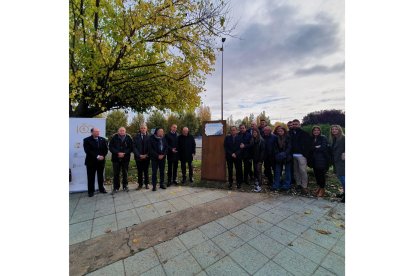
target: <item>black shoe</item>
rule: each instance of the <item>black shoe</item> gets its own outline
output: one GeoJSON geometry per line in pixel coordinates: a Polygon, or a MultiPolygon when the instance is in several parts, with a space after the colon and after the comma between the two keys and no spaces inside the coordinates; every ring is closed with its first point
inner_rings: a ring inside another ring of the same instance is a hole
{"type": "Polygon", "coordinates": [[[164,184],[160,184],[160,188],[162,189],[166,189],[166,186],[164,184]]]}
{"type": "Polygon", "coordinates": [[[167,185],[167,187],[170,187],[171,186],[171,182],[168,182],[167,185]]]}
{"type": "Polygon", "coordinates": [[[228,187],[229,190],[232,190],[232,184],[229,184],[228,187]]]}
{"type": "Polygon", "coordinates": [[[118,189],[114,189],[113,191],[112,189],[111,195],[113,195],[118,192],[118,189]]]}
{"type": "Polygon", "coordinates": [[[127,187],[123,187],[123,191],[128,192],[129,192],[129,188],[127,187]]]}
{"type": "Polygon", "coordinates": [[[107,192],[105,189],[103,190],[101,190],[100,193],[106,194],[107,192]]]}
{"type": "Polygon", "coordinates": [[[149,184],[145,184],[145,189],[149,189],[149,184]]]}
{"type": "Polygon", "coordinates": [[[155,185],[153,185],[152,191],[156,191],[157,189],[155,185]]]}
{"type": "Polygon", "coordinates": [[[340,202],[343,203],[345,203],[345,194],[344,192],[340,202]]]}
{"type": "Polygon", "coordinates": [[[173,184],[178,185],[178,183],[176,179],[175,181],[174,179],[173,184]]]}
{"type": "Polygon", "coordinates": [[[186,178],[183,178],[181,182],[183,184],[187,183],[186,182],[186,178]]]}
{"type": "Polygon", "coordinates": [[[194,182],[194,181],[192,177],[191,176],[189,180],[191,184],[192,183],[194,182]]]}
{"type": "Polygon", "coordinates": [[[241,189],[241,184],[237,184],[237,189],[241,189]]]}
{"type": "Polygon", "coordinates": [[[94,193],[90,193],[89,192],[88,197],[93,197],[94,195],[94,193]]]}
{"type": "Polygon", "coordinates": [[[137,190],[138,190],[142,189],[143,185],[141,184],[140,183],[136,189],[137,190]]]}

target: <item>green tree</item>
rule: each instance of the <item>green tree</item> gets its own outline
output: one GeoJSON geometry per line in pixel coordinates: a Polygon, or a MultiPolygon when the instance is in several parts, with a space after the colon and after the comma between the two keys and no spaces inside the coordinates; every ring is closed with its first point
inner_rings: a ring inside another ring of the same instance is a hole
{"type": "Polygon", "coordinates": [[[327,110],[315,111],[310,113],[303,117],[302,121],[302,125],[310,125],[327,124],[331,124],[329,125],[336,124],[345,127],[345,112],[341,110],[331,109],[333,110],[327,110]]]}
{"type": "Polygon", "coordinates": [[[123,127],[127,127],[127,114],[122,110],[116,110],[109,112],[106,118],[106,137],[111,138],[113,134],[117,133],[119,128],[123,126],[123,127]]]}
{"type": "Polygon", "coordinates": [[[199,126],[199,121],[197,118],[195,113],[193,112],[185,112],[180,119],[181,123],[180,128],[184,127],[188,127],[191,135],[197,135],[199,134],[199,130],[200,124],[199,126]]]}
{"type": "Polygon", "coordinates": [[[150,133],[152,129],[159,128],[163,128],[165,132],[165,134],[168,130],[167,125],[167,121],[164,115],[159,110],[155,110],[149,115],[147,122],[148,130],[150,133]]]}
{"type": "Polygon", "coordinates": [[[175,124],[177,125],[177,129],[179,133],[181,132],[180,125],[181,127],[181,122],[179,116],[174,113],[170,113],[167,119],[167,131],[169,131],[171,126],[171,125],[175,124]]]}
{"type": "Polygon", "coordinates": [[[173,111],[191,110],[198,106],[206,75],[212,72],[215,62],[216,38],[231,34],[234,27],[230,27],[228,18],[229,8],[228,0],[217,1],[203,0],[162,0],[132,1],[86,0],[69,0],[69,117],[92,117],[113,109],[127,108],[140,113],[155,107],[160,110],[169,109],[173,111]]]}
{"type": "Polygon", "coordinates": [[[265,119],[267,123],[267,125],[271,127],[272,128],[273,126],[270,120],[270,117],[266,115],[265,111],[263,111],[257,116],[256,120],[258,127],[260,124],[260,120],[265,119]]]}
{"type": "Polygon", "coordinates": [[[133,136],[134,135],[139,132],[140,126],[143,123],[145,123],[145,119],[143,114],[139,113],[140,114],[135,115],[132,120],[130,124],[126,127],[127,133],[128,133],[133,136]]]}

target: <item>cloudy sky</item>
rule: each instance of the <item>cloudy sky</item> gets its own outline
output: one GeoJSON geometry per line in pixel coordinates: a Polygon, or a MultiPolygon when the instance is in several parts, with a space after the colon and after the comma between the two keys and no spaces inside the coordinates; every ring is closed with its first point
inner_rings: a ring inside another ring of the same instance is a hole
{"type": "MultiPolygon", "coordinates": [[[[263,109],[273,122],[291,120],[295,118],[301,119],[310,112],[326,109],[345,109],[344,74],[345,63],[344,46],[345,33],[344,28],[344,0],[314,0],[310,1],[296,0],[232,0],[232,20],[238,23],[234,33],[238,38],[227,38],[224,48],[224,119],[232,115],[235,120],[253,113],[256,117],[263,109]]],[[[202,102],[211,107],[212,119],[221,119],[221,52],[218,51],[215,72],[207,77],[206,92],[202,94],[202,102]]]]}

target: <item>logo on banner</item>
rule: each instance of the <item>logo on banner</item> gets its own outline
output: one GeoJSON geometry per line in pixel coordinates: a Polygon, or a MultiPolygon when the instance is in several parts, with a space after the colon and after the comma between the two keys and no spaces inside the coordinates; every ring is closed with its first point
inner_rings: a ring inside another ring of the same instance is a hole
{"type": "Polygon", "coordinates": [[[85,124],[78,125],[77,128],[77,133],[89,133],[90,131],[93,127],[93,125],[91,125],[84,123],[85,124]]]}

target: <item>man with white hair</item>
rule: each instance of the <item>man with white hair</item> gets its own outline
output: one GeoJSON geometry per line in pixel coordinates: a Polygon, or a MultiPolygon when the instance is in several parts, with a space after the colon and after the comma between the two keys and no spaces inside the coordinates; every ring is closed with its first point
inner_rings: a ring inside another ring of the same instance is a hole
{"type": "Polygon", "coordinates": [[[127,192],[129,191],[128,186],[128,167],[129,165],[133,142],[132,138],[126,131],[125,127],[121,127],[118,129],[118,133],[114,134],[109,144],[109,149],[113,155],[111,159],[113,166],[113,172],[114,176],[113,181],[113,189],[112,194],[116,193],[120,188],[120,174],[122,170],[122,180],[123,190],[127,192]]]}
{"type": "Polygon", "coordinates": [[[105,138],[99,136],[100,130],[97,128],[91,128],[91,135],[83,140],[83,144],[84,150],[86,154],[85,160],[85,164],[87,168],[88,186],[88,196],[90,197],[94,196],[95,188],[95,175],[97,174],[98,183],[99,191],[102,193],[107,193],[103,185],[105,162],[105,157],[108,153],[108,149],[107,142],[105,138]]]}
{"type": "Polygon", "coordinates": [[[177,146],[178,144],[178,150],[179,158],[181,162],[182,179],[182,183],[186,183],[186,166],[188,163],[189,173],[189,179],[190,183],[193,183],[193,167],[192,162],[196,152],[196,145],[194,137],[190,134],[189,135],[189,131],[188,127],[184,127],[182,130],[182,135],[179,136],[177,146]]]}

